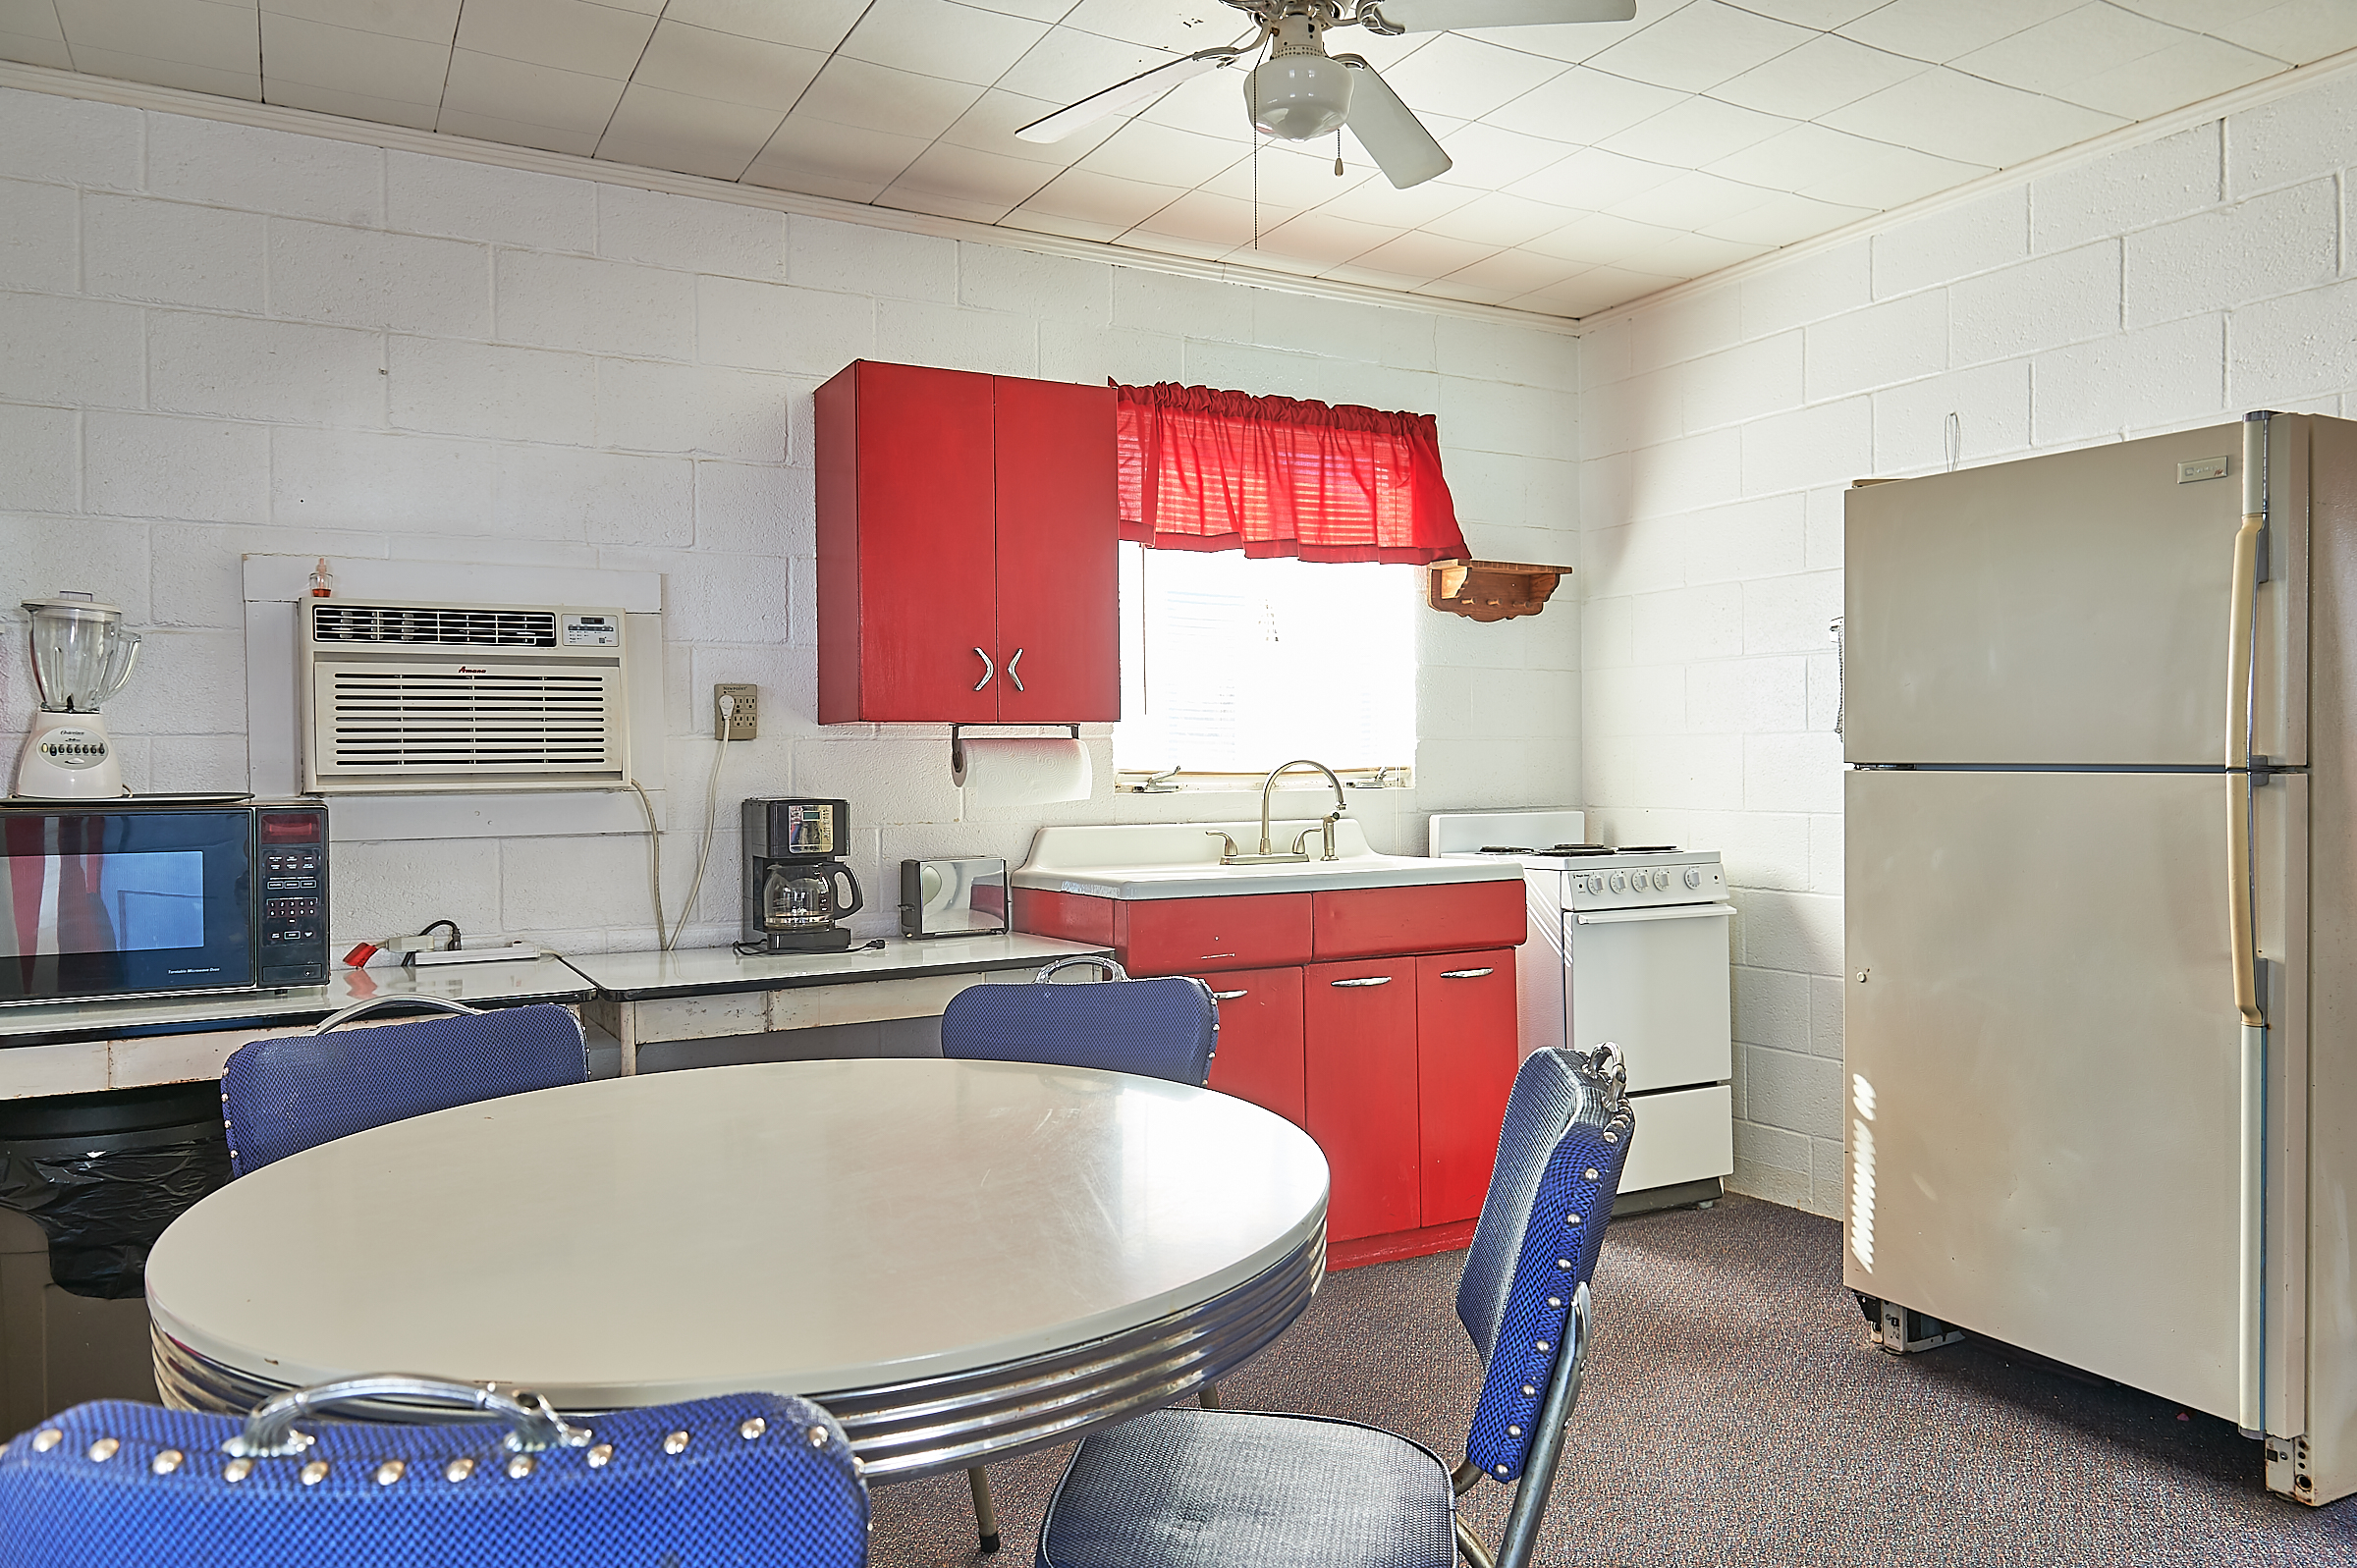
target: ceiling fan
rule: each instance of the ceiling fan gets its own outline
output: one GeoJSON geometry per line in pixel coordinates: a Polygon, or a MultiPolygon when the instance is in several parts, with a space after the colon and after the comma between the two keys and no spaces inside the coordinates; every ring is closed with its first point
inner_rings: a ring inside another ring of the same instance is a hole
{"type": "Polygon", "coordinates": [[[1322,35],[1335,27],[1358,26],[1379,36],[1453,29],[1632,20],[1637,0],[1222,0],[1258,20],[1258,33],[1241,45],[1207,49],[1152,69],[1017,129],[1015,136],[1037,142],[1055,142],[1108,116],[1132,114],[1185,80],[1255,57],[1268,45],[1268,57],[1250,70],[1243,86],[1247,110],[1256,131],[1286,140],[1306,141],[1347,126],[1393,186],[1405,189],[1450,169],[1453,160],[1364,57],[1327,54],[1322,35]]]}

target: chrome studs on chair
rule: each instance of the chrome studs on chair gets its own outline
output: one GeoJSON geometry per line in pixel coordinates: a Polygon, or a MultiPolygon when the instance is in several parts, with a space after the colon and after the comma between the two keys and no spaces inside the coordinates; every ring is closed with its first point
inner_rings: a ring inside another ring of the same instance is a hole
{"type": "Polygon", "coordinates": [[[330,1471],[330,1462],[323,1459],[314,1459],[306,1462],[300,1473],[300,1482],[306,1487],[316,1486],[326,1478],[330,1471]]]}
{"type": "Polygon", "coordinates": [[[1589,1167],[1583,1173],[1585,1179],[1591,1181],[1600,1180],[1600,1174],[1597,1168],[1589,1167]]]}
{"type": "Polygon", "coordinates": [[[822,1448],[826,1446],[828,1439],[827,1428],[821,1426],[813,1426],[809,1431],[809,1439],[813,1448],[822,1448]]]}
{"type": "Polygon", "coordinates": [[[746,1419],[739,1428],[740,1437],[748,1440],[758,1439],[766,1430],[766,1419],[757,1416],[746,1419]]]}
{"type": "Polygon", "coordinates": [[[186,1457],[182,1450],[167,1448],[158,1452],[153,1458],[149,1467],[152,1474],[159,1476],[172,1474],[180,1468],[186,1457]]]}
{"type": "Polygon", "coordinates": [[[63,1439],[63,1432],[55,1428],[43,1430],[33,1438],[33,1448],[36,1453],[45,1453],[56,1447],[63,1439]]]}
{"type": "Polygon", "coordinates": [[[92,1442],[86,1451],[86,1456],[91,1462],[100,1463],[107,1461],[121,1448],[120,1440],[111,1436],[104,1436],[92,1442]]]}
{"type": "Polygon", "coordinates": [[[444,1471],[446,1481],[454,1484],[463,1482],[469,1478],[474,1470],[476,1462],[472,1457],[461,1456],[450,1460],[444,1471]]]}
{"type": "Polygon", "coordinates": [[[677,1455],[683,1452],[688,1446],[689,1434],[685,1429],[669,1433],[663,1440],[663,1448],[666,1454],[677,1455]]]}
{"type": "Polygon", "coordinates": [[[393,1459],[382,1462],[374,1473],[374,1481],[379,1487],[391,1486],[400,1480],[406,1471],[406,1460],[393,1459]]]}
{"type": "Polygon", "coordinates": [[[510,1479],[520,1480],[527,1478],[533,1473],[537,1462],[534,1455],[527,1453],[521,1453],[513,1456],[507,1461],[506,1472],[510,1479]]]}
{"type": "Polygon", "coordinates": [[[603,1467],[613,1458],[614,1446],[611,1442],[600,1442],[589,1449],[584,1457],[588,1467],[594,1469],[603,1467]]]}
{"type": "Polygon", "coordinates": [[[251,1473],[254,1467],[254,1461],[248,1458],[239,1457],[231,1460],[224,1466],[223,1475],[224,1481],[233,1485],[245,1481],[251,1473]]]}

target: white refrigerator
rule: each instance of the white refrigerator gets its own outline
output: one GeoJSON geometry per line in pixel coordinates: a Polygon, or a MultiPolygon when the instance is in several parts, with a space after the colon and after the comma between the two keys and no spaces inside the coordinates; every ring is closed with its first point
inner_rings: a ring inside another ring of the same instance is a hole
{"type": "Polygon", "coordinates": [[[1953,1325],[2236,1422],[2270,1488],[2317,1504],[2357,1490],[2357,424],[2318,416],[2255,415],[2237,423],[1971,470],[1859,486],[1848,493],[1843,635],[1846,875],[1844,1279],[1885,1323],[1885,1348],[1939,1343],[1953,1325]]]}

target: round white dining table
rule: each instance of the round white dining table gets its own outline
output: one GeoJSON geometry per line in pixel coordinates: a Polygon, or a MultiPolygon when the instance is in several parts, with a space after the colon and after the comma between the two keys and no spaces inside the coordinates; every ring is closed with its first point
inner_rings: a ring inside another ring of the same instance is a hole
{"type": "Polygon", "coordinates": [[[1023,1064],[906,1058],[805,1061],[706,1068],[593,1082],[468,1105],[345,1137],[277,1162],[211,1194],[170,1225],[146,1266],[158,1384],[168,1404],[237,1413],[281,1390],[376,1372],[414,1373],[537,1392],[571,1415],[757,1389],[810,1395],[841,1419],[875,1481],[935,1474],[1054,1444],[1181,1397],[1262,1349],[1301,1313],[1322,1279],[1328,1170],[1316,1144],[1284,1118],[1221,1094],[1132,1075],[1023,1064]]]}

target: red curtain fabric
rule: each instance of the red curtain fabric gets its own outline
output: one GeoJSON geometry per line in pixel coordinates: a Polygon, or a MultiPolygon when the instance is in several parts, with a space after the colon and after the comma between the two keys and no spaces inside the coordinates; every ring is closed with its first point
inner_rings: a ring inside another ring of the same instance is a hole
{"type": "Polygon", "coordinates": [[[1434,416],[1163,383],[1148,387],[1116,386],[1122,537],[1156,549],[1240,550],[1253,557],[1292,556],[1306,561],[1421,564],[1468,556],[1442,469],[1434,416]]]}

